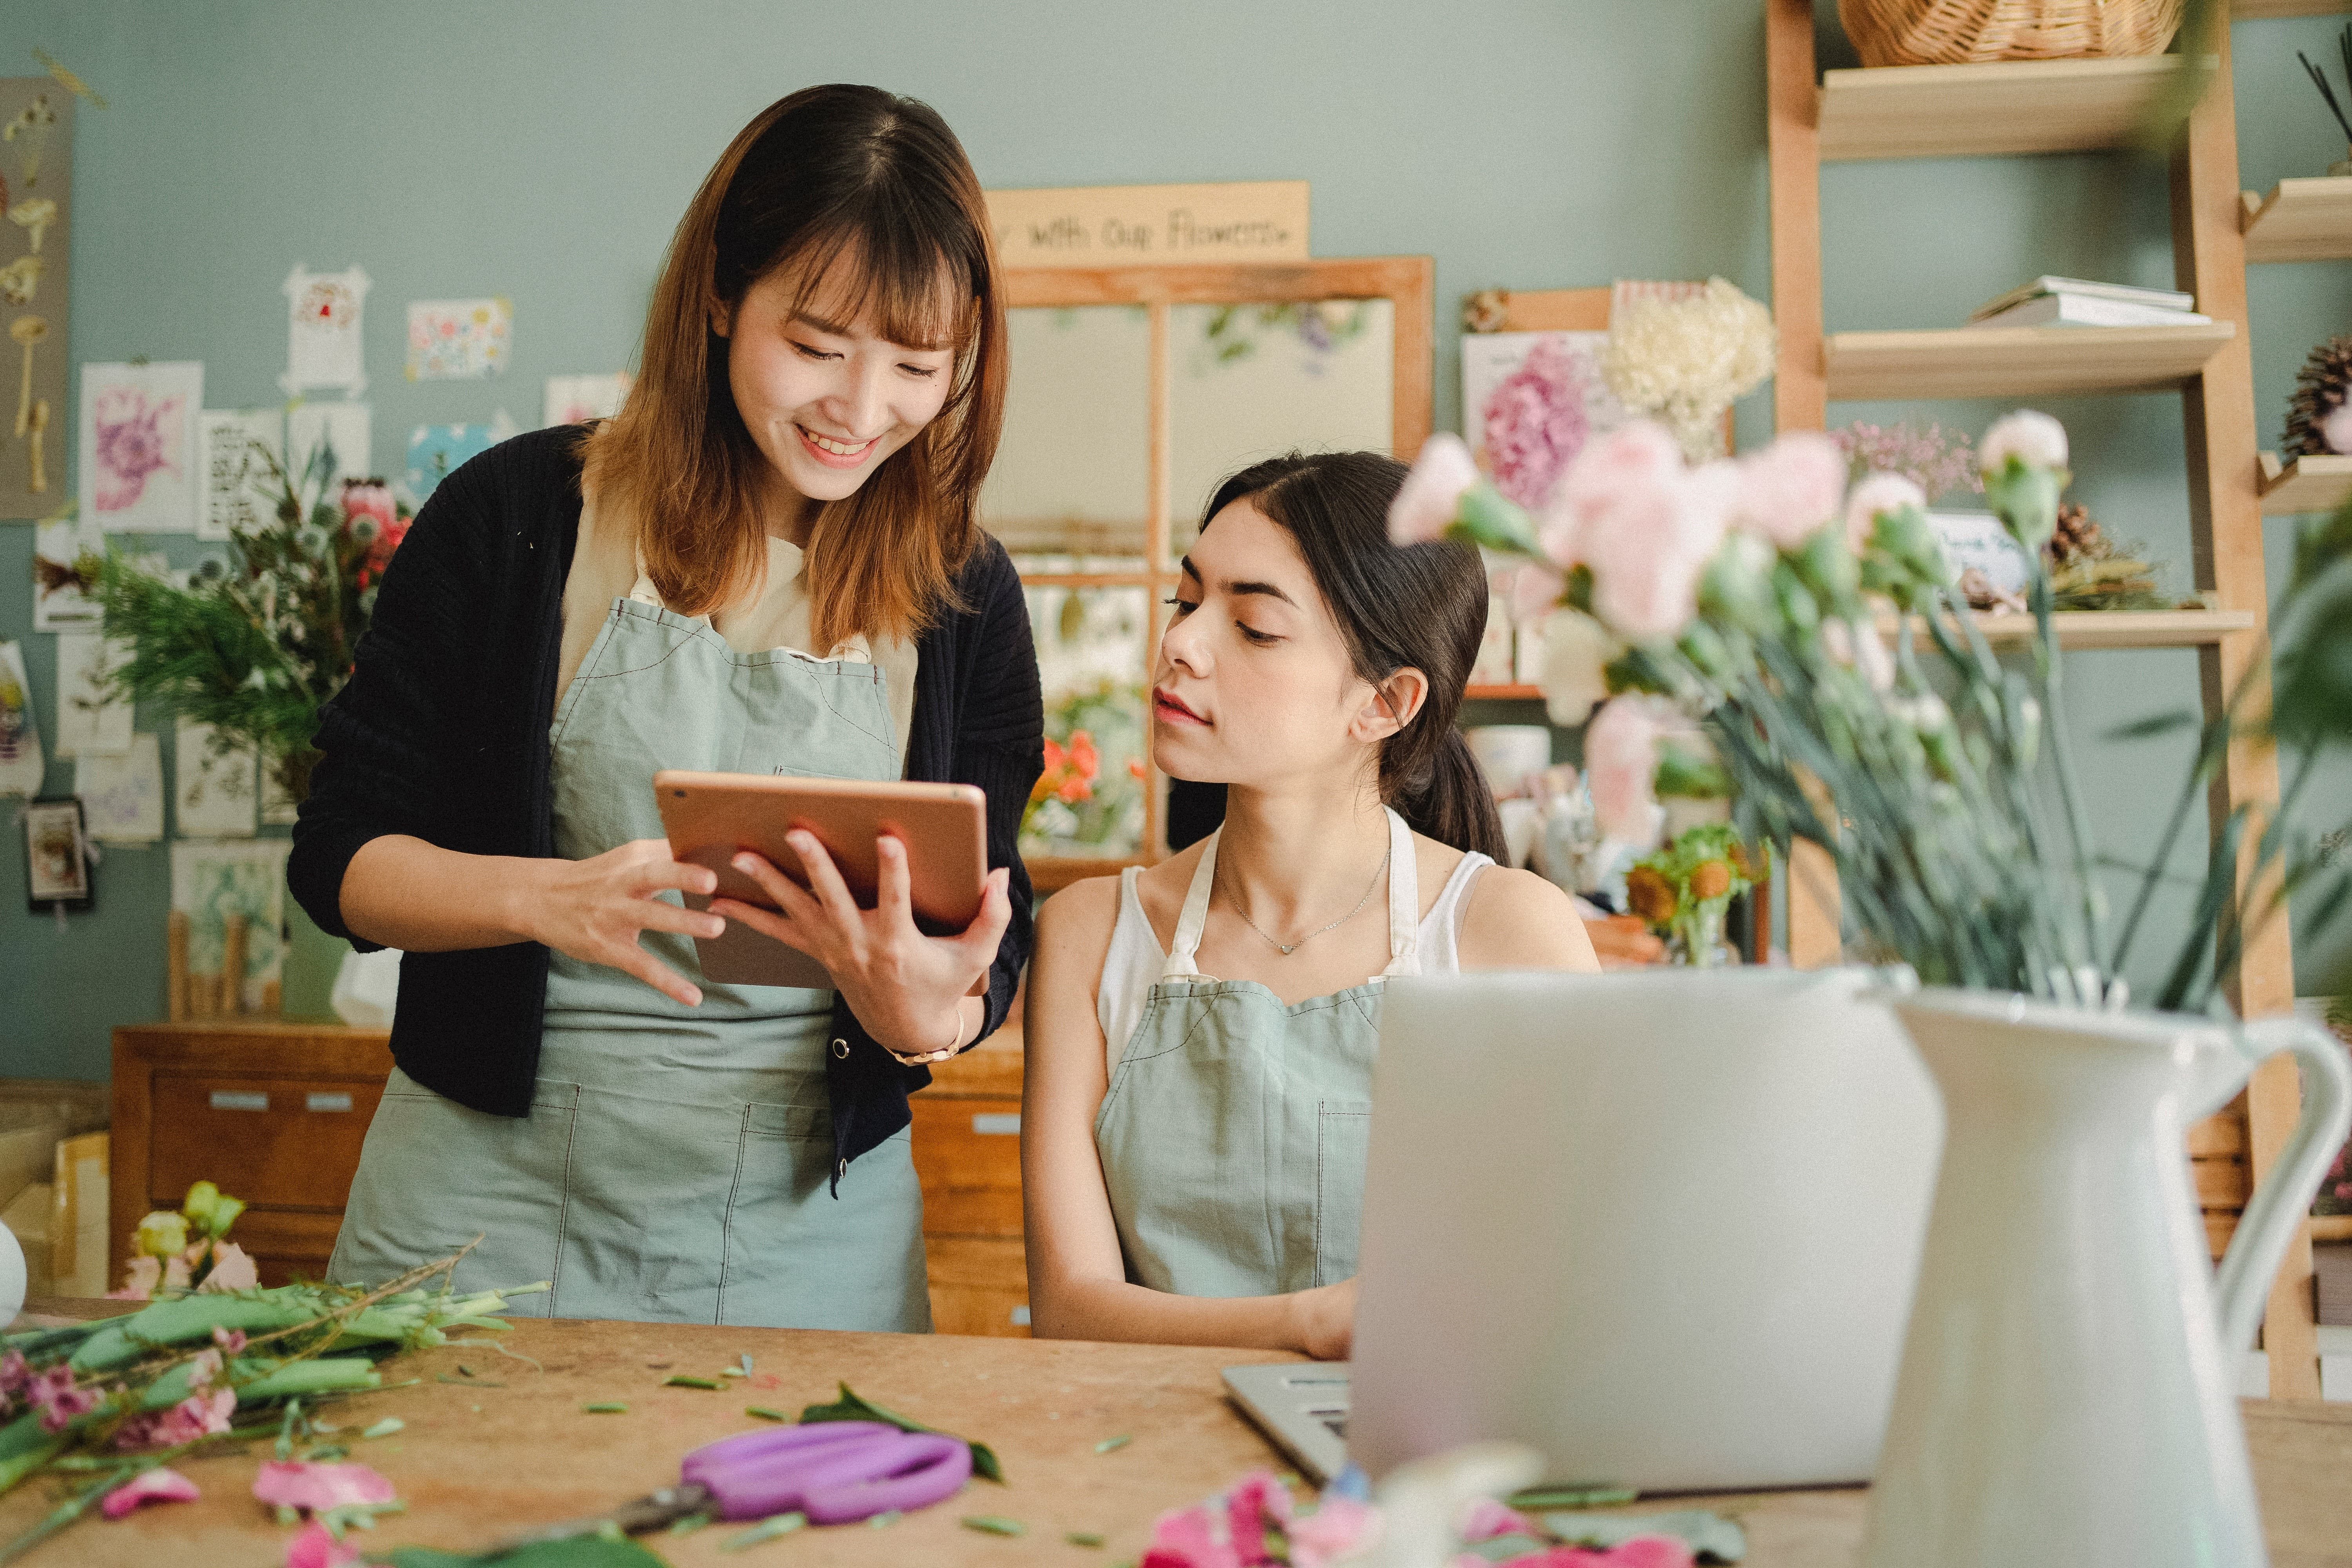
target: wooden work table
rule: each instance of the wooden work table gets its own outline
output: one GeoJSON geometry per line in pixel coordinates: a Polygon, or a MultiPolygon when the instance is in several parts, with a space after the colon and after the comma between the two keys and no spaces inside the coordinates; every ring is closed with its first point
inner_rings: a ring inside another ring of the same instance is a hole
{"type": "MultiPolygon", "coordinates": [[[[740,1526],[646,1541],[674,1563],[1118,1565],[1139,1556],[1159,1512],[1206,1498],[1254,1467],[1286,1468],[1279,1457],[1222,1397],[1221,1366],[1282,1358],[1264,1352],[1045,1342],[521,1319],[502,1343],[541,1363],[543,1372],[480,1347],[446,1347],[386,1363],[390,1379],[423,1378],[416,1386],[370,1393],[332,1407],[331,1421],[352,1431],[390,1415],[407,1424],[393,1437],[353,1443],[353,1457],[387,1475],[409,1507],[362,1541],[370,1552],[408,1543],[478,1550],[518,1527],[595,1513],[675,1479],[678,1458],[692,1447],[760,1425],[741,1413],[748,1403],[788,1409],[832,1398],[840,1381],[884,1405],[992,1445],[1009,1479],[1002,1488],[976,1479],[963,1495],[879,1531],[861,1525],[805,1531],[734,1555],[719,1550],[740,1526]],[[660,1386],[674,1371],[710,1376],[750,1353],[756,1374],[713,1392],[660,1386]],[[1029,1527],[1017,1540],[961,1527],[964,1515],[1005,1516],[1029,1527]],[[441,1382],[462,1363],[497,1388],[441,1382]],[[625,1415],[584,1415],[584,1401],[628,1403],[625,1415]],[[1106,1535],[1100,1551],[1065,1542],[1073,1530],[1106,1535]],[[1119,1434],[1134,1440],[1107,1455],[1095,1445],[1119,1434]]],[[[266,1444],[183,1467],[205,1493],[197,1503],[152,1506],[121,1522],[84,1521],[26,1556],[25,1563],[240,1568],[278,1562],[286,1536],[248,1494],[266,1444]]],[[[2352,1564],[2352,1408],[2249,1401],[2244,1406],[2274,1568],[2352,1564]]],[[[1744,1523],[1750,1544],[1747,1568],[1843,1568],[1858,1558],[1866,1494],[1858,1489],[1699,1500],[1744,1523]]],[[[42,1482],[0,1500],[0,1541],[27,1529],[48,1506],[42,1482]]],[[[33,1310],[80,1317],[120,1305],[48,1301],[33,1310]]]]}

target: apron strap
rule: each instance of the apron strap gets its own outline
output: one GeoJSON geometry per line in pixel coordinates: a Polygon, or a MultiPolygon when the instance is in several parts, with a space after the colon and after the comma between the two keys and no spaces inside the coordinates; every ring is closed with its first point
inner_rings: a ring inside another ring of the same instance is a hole
{"type": "Polygon", "coordinates": [[[1187,891],[1161,979],[1165,981],[1201,977],[1194,957],[1202,937],[1214,876],[1215,864],[1222,828],[1210,835],[1187,891]]]}
{"type": "Polygon", "coordinates": [[[1421,972],[1418,952],[1419,903],[1417,869],[1412,829],[1394,809],[1384,807],[1390,830],[1389,920],[1391,959],[1382,976],[1418,975],[1421,972]]]}

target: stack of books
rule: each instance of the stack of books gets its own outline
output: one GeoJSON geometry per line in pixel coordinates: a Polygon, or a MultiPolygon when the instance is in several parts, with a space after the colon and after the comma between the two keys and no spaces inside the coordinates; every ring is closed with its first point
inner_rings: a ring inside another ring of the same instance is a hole
{"type": "Polygon", "coordinates": [[[1972,327],[2065,326],[2070,327],[2137,327],[2208,323],[2210,318],[2193,311],[2194,297],[2186,293],[2055,277],[2043,276],[1987,302],[1972,314],[1968,324],[1972,327]]]}

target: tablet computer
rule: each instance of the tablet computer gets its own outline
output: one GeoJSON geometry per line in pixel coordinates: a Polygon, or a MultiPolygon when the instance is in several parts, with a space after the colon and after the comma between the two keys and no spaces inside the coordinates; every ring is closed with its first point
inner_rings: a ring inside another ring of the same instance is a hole
{"type": "MultiPolygon", "coordinates": [[[[914,912],[919,927],[937,935],[963,931],[980,912],[987,871],[984,794],[969,784],[871,781],[664,770],[652,780],[665,832],[676,859],[716,871],[719,895],[770,910],[777,907],[751,879],[732,868],[738,851],[758,853],[804,889],[808,876],[785,837],[793,829],[807,829],[823,844],[861,908],[874,907],[878,879],[877,837],[889,833],[906,845],[914,912]]],[[[835,988],[833,980],[815,959],[732,921],[719,938],[696,940],[703,977],[717,984],[835,988]]],[[[688,895],[688,908],[707,910],[711,898],[688,895]]]]}

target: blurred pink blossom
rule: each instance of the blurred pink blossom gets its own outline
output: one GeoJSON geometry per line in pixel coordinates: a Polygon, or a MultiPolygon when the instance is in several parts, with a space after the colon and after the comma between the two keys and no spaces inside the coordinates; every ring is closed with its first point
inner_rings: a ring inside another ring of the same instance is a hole
{"type": "Polygon", "coordinates": [[[1222,1521],[1208,1503],[1163,1513],[1155,1522],[1151,1542],[1139,1561],[1139,1568],[1245,1568],[1224,1532],[1222,1521]]]}
{"type": "Polygon", "coordinates": [[[1680,448],[1673,435],[1653,421],[1636,421],[1600,436],[1586,446],[1565,472],[1540,523],[1539,535],[1547,557],[1563,569],[1588,560],[1584,549],[1593,521],[1615,508],[1628,495],[1642,494],[1666,484],[1685,470],[1680,448]]]}
{"type": "Polygon", "coordinates": [[[1225,1500],[1228,1517],[1228,1534],[1244,1563],[1255,1564],[1264,1559],[1263,1543],[1269,1529],[1284,1529],[1292,1514],[1292,1500],[1286,1488],[1270,1471],[1259,1470],[1249,1473],[1227,1490],[1225,1500]]]}
{"type": "Polygon", "coordinates": [[[1601,831],[1620,842],[1641,842],[1652,833],[1654,782],[1662,737],[1685,727],[1670,704],[1653,696],[1628,694],[1614,698],[1601,709],[1584,733],[1585,771],[1601,831]]]}
{"type": "Polygon", "coordinates": [[[1676,636],[1696,614],[1698,583],[1706,563],[1722,542],[1739,489],[1738,468],[1729,461],[1717,461],[1694,470],[1669,469],[1633,476],[1610,504],[1590,516],[1582,531],[1582,556],[1594,574],[1594,609],[1612,629],[1633,640],[1676,636]]]}
{"type": "Polygon", "coordinates": [[[1585,441],[1588,426],[1585,411],[1583,378],[1577,357],[1561,339],[1547,336],[1538,338],[1520,367],[1505,379],[1489,396],[1484,414],[1484,445],[1497,489],[1522,507],[1532,510],[1541,505],[1570,461],[1585,441]]]}
{"type": "Polygon", "coordinates": [[[40,1413],[40,1425],[45,1431],[54,1434],[64,1432],[73,1421],[97,1408],[103,1397],[96,1388],[77,1388],[71,1366],[61,1364],[30,1376],[26,1388],[26,1402],[40,1413]]]}
{"type": "Polygon", "coordinates": [[[145,1469],[104,1495],[100,1509],[106,1519],[119,1520],[148,1502],[196,1500],[201,1494],[195,1485],[185,1477],[164,1466],[145,1469]]]}
{"type": "Polygon", "coordinates": [[[1931,500],[1957,489],[1982,491],[1973,444],[1965,433],[1945,431],[1939,424],[1931,424],[1923,430],[1903,420],[1889,427],[1858,421],[1832,434],[1830,437],[1850,459],[1853,473],[1887,472],[1913,479],[1931,500]]]}
{"type": "Polygon", "coordinates": [[[1559,603],[1567,587],[1563,574],[1544,564],[1529,563],[1507,574],[1506,591],[1514,622],[1524,625],[1538,621],[1559,603]]]}
{"type": "Polygon", "coordinates": [[[1534,1527],[1523,1515],[1495,1500],[1483,1498],[1475,1501],[1458,1531],[1465,1544],[1475,1544],[1505,1536],[1534,1534],[1534,1527]]]}
{"type": "Polygon", "coordinates": [[[1845,527],[1848,545],[1858,554],[1865,548],[1880,514],[1900,510],[1906,506],[1924,509],[1927,503],[1923,490],[1910,479],[1896,475],[1879,473],[1868,476],[1854,487],[1846,502],[1845,527]]]}
{"type": "Polygon", "coordinates": [[[370,1467],[355,1463],[315,1463],[308,1461],[272,1461],[262,1465],[252,1485],[253,1495],[265,1505],[322,1511],[349,1504],[371,1504],[393,1501],[396,1492],[389,1480],[370,1467]]]}
{"type": "Polygon", "coordinates": [[[236,1394],[233,1389],[224,1388],[193,1394],[164,1410],[136,1415],[124,1421],[115,1431],[113,1441],[118,1451],[131,1452],[175,1447],[230,1430],[232,1415],[236,1407],[236,1394]]]}
{"type": "Polygon", "coordinates": [[[320,1522],[313,1520],[288,1542],[284,1558],[285,1568],[341,1568],[362,1561],[362,1554],[355,1545],[346,1541],[339,1541],[320,1522]]]}
{"type": "Polygon", "coordinates": [[[1463,494],[1479,481],[1480,477],[1468,447],[1458,437],[1442,431],[1427,438],[1388,510],[1389,540],[1399,546],[1442,539],[1454,519],[1463,494]]]}
{"type": "Polygon", "coordinates": [[[1377,1509],[1367,1503],[1338,1496],[1326,1496],[1313,1511],[1293,1520],[1288,1530],[1291,1568],[1327,1568],[1377,1542],[1381,1520],[1377,1509]]]}
{"type": "Polygon", "coordinates": [[[1832,439],[1817,432],[1799,431],[1787,434],[1738,461],[1740,489],[1734,514],[1735,523],[1750,528],[1783,550],[1794,549],[1821,527],[1837,519],[1848,472],[1847,459],[1832,439]]]}
{"type": "Polygon", "coordinates": [[[214,1244],[212,1270],[197,1289],[199,1293],[249,1290],[258,1288],[257,1266],[251,1257],[235,1243],[217,1241],[214,1244]]]}

